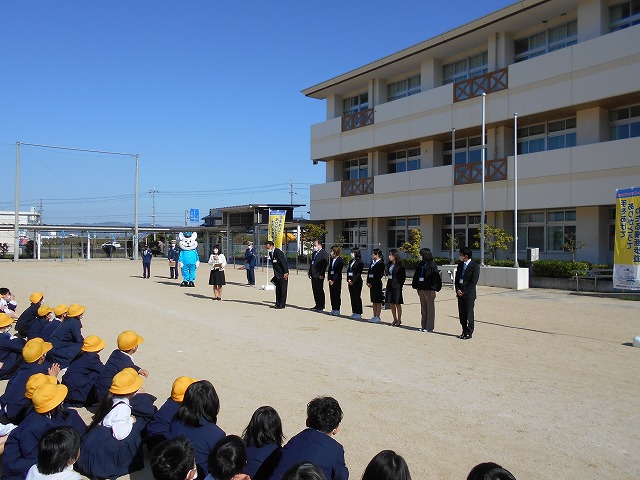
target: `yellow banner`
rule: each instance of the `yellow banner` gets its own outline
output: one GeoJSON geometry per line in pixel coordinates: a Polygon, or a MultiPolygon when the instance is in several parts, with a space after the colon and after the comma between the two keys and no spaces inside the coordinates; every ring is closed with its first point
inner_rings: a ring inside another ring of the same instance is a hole
{"type": "Polygon", "coordinates": [[[614,250],[614,288],[633,290],[640,290],[640,186],[628,189],[617,189],[615,241],[614,250]]]}
{"type": "Polygon", "coordinates": [[[274,210],[269,212],[269,227],[268,232],[269,240],[273,240],[275,248],[282,248],[286,215],[286,211],[282,210],[274,210]]]}

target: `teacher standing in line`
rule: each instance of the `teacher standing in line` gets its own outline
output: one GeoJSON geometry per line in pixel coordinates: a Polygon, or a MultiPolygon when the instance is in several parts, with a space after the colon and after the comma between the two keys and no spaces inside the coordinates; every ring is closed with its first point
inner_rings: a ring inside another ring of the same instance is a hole
{"type": "Polygon", "coordinates": [[[286,305],[287,292],[289,271],[286,258],[282,250],[274,246],[274,242],[270,240],[266,242],[266,248],[272,264],[274,275],[271,281],[275,286],[276,302],[274,308],[279,309],[284,309],[286,305]]]}
{"type": "Polygon", "coordinates": [[[460,249],[460,262],[457,267],[455,278],[455,286],[458,305],[459,317],[462,328],[462,334],[457,337],[461,339],[471,339],[474,332],[474,307],[476,296],[476,288],[479,277],[479,272],[480,268],[472,259],[472,250],[468,247],[464,247],[460,249]]]}
{"type": "Polygon", "coordinates": [[[315,304],[312,310],[320,312],[324,310],[325,306],[325,302],[324,281],[325,275],[329,261],[329,255],[323,247],[323,243],[320,239],[316,239],[313,243],[314,252],[313,252],[311,264],[309,268],[309,277],[311,280],[312,288],[315,304]]]}
{"type": "Polygon", "coordinates": [[[328,280],[330,295],[331,307],[332,305],[331,315],[336,316],[340,316],[342,282],[342,273],[344,262],[340,255],[341,255],[341,248],[338,246],[331,246],[332,257],[330,262],[328,280]]]}
{"type": "Polygon", "coordinates": [[[347,280],[352,310],[351,319],[361,319],[363,311],[361,294],[363,282],[362,279],[363,263],[361,257],[361,253],[359,247],[353,247],[351,250],[351,259],[348,265],[347,272],[347,280]]]}
{"type": "Polygon", "coordinates": [[[252,286],[255,285],[255,268],[257,264],[257,259],[255,250],[252,242],[248,242],[244,257],[245,257],[245,267],[247,278],[247,283],[252,286]]]}

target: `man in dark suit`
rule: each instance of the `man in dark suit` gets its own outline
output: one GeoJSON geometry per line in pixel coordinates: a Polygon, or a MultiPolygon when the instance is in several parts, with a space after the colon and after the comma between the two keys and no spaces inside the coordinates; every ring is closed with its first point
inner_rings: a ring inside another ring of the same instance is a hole
{"type": "Polygon", "coordinates": [[[471,339],[474,331],[474,305],[476,297],[476,287],[479,277],[479,271],[480,267],[471,259],[472,255],[472,250],[468,247],[464,247],[460,249],[460,262],[457,267],[455,278],[455,287],[458,303],[459,317],[462,328],[462,334],[457,338],[464,339],[471,339]]]}
{"type": "Polygon", "coordinates": [[[331,397],[319,397],[312,400],[307,406],[307,419],[306,423],[308,428],[291,438],[283,448],[279,463],[270,479],[275,480],[280,480],[283,474],[291,467],[301,462],[311,462],[322,470],[327,480],[348,480],[349,473],[345,463],[344,452],[342,445],[332,438],[339,430],[339,425],[343,417],[343,413],[337,401],[331,397]]]}
{"type": "Polygon", "coordinates": [[[309,268],[309,277],[311,280],[313,293],[315,304],[312,310],[317,311],[323,311],[325,307],[325,302],[324,281],[325,275],[329,261],[329,255],[323,247],[322,240],[316,239],[313,243],[314,250],[310,267],[309,268]]]}
{"type": "Polygon", "coordinates": [[[276,301],[274,308],[279,309],[285,308],[286,304],[288,280],[289,272],[286,258],[282,250],[274,246],[274,242],[270,240],[266,242],[266,247],[273,267],[274,275],[271,281],[275,285],[276,301]]]}

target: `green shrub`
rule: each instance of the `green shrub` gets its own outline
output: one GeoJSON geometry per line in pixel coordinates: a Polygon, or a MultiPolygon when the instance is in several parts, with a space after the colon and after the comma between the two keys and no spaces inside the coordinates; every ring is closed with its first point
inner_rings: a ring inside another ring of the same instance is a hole
{"type": "Polygon", "coordinates": [[[592,264],[591,267],[593,269],[613,269],[613,265],[611,264],[592,264]]]}
{"type": "MultiPolygon", "coordinates": [[[[438,265],[447,265],[452,264],[451,259],[450,257],[434,257],[434,262],[438,265]]],[[[453,262],[457,264],[457,260],[453,262]]]]}
{"type": "Polygon", "coordinates": [[[421,261],[421,260],[416,259],[412,258],[408,258],[401,261],[405,269],[413,269],[417,268],[421,261]]]}
{"type": "Polygon", "coordinates": [[[589,269],[589,264],[586,262],[576,262],[560,260],[540,260],[532,262],[533,270],[532,275],[538,277],[565,278],[571,278],[577,270],[581,275],[586,274],[589,269]]]}

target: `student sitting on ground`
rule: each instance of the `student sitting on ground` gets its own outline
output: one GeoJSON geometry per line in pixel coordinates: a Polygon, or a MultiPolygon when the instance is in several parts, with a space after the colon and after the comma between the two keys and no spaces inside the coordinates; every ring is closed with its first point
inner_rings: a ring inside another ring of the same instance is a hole
{"type": "Polygon", "coordinates": [[[187,388],[197,380],[190,377],[182,376],[176,379],[172,385],[171,395],[158,410],[147,426],[147,446],[150,451],[157,445],[169,438],[170,430],[170,423],[174,416],[178,411],[183,401],[187,388]]]}
{"type": "Polygon", "coordinates": [[[294,465],[303,462],[309,462],[321,468],[327,480],[348,480],[349,473],[345,463],[343,446],[331,437],[338,433],[340,423],[343,417],[343,413],[337,401],[331,397],[317,397],[307,404],[307,419],[306,423],[308,428],[291,438],[283,448],[279,464],[271,478],[273,480],[280,480],[284,472],[294,465]]]}
{"type": "Polygon", "coordinates": [[[306,462],[301,462],[301,463],[294,465],[283,474],[280,480],[327,480],[322,469],[312,463],[306,462]]]}
{"type": "Polygon", "coordinates": [[[403,457],[390,450],[384,450],[374,456],[367,466],[362,476],[362,480],[411,480],[411,478],[407,464],[403,457]]]}
{"type": "Polygon", "coordinates": [[[142,469],[144,465],[142,446],[142,431],[148,421],[132,416],[131,400],[141,388],[143,380],[134,369],[126,368],[114,376],[108,392],[102,400],[84,438],[81,449],[81,455],[77,463],[78,468],[88,477],[109,478],[122,476],[142,469]]]}
{"type": "Polygon", "coordinates": [[[77,304],[70,304],[68,310],[67,317],[56,329],[51,336],[51,341],[53,348],[49,354],[51,361],[60,365],[63,369],[67,368],[73,359],[80,353],[84,340],[84,338],[81,332],[82,325],[81,321],[85,312],[85,307],[77,304]]]}
{"type": "Polygon", "coordinates": [[[175,438],[175,439],[163,442],[152,451],[151,464],[152,473],[155,480],[194,480],[197,475],[197,468],[195,464],[195,449],[189,440],[182,436],[175,438]]]}
{"type": "Polygon", "coordinates": [[[23,337],[28,337],[28,332],[32,322],[38,317],[37,312],[39,308],[43,303],[44,299],[44,293],[40,292],[33,292],[29,298],[31,303],[30,306],[26,308],[19,317],[16,323],[16,332],[23,337]]]}
{"type": "Polygon", "coordinates": [[[183,435],[191,441],[196,451],[196,463],[198,467],[198,476],[204,477],[207,470],[208,455],[215,444],[226,435],[216,424],[220,406],[219,399],[214,387],[209,381],[202,380],[193,383],[186,390],[182,404],[170,424],[170,439],[183,435]]]}
{"type": "Polygon", "coordinates": [[[229,435],[218,441],[208,456],[208,467],[209,473],[204,480],[252,480],[249,476],[243,473],[247,462],[247,456],[246,447],[242,439],[235,435],[229,435]]]}
{"type": "Polygon", "coordinates": [[[3,411],[11,423],[18,424],[24,418],[25,408],[29,406],[29,400],[25,398],[25,393],[27,381],[33,374],[40,373],[48,374],[56,378],[60,371],[59,365],[51,363],[45,360],[45,355],[52,347],[51,343],[45,342],[39,338],[28,340],[22,350],[22,355],[25,363],[18,369],[15,375],[9,379],[4,393],[0,398],[0,405],[3,411]]]}
{"type": "Polygon", "coordinates": [[[53,308],[54,314],[54,319],[45,326],[40,333],[40,338],[46,341],[50,341],[51,337],[55,331],[66,317],[68,313],[68,306],[64,304],[60,304],[53,308]]]}
{"type": "Polygon", "coordinates": [[[261,406],[253,414],[251,419],[244,431],[242,437],[247,448],[247,465],[244,471],[253,480],[268,479],[271,475],[278,462],[284,437],[283,433],[281,420],[276,410],[269,406],[261,406]]]}
{"type": "Polygon", "coordinates": [[[516,480],[512,474],[501,466],[492,462],[487,462],[476,465],[470,472],[466,480],[516,480]]]}
{"type": "Polygon", "coordinates": [[[22,350],[25,344],[24,340],[9,334],[13,320],[9,315],[0,312],[0,380],[8,379],[14,375],[18,369],[24,362],[22,355],[22,350]]]}
{"type": "Polygon", "coordinates": [[[80,454],[81,436],[73,427],[63,426],[48,430],[40,440],[38,444],[38,460],[37,464],[31,467],[27,475],[26,480],[80,480],[81,476],[72,469],[80,454]]]}
{"type": "Polygon", "coordinates": [[[37,313],[37,317],[31,324],[28,331],[28,338],[34,338],[38,337],[42,338],[41,333],[44,328],[49,322],[55,318],[52,308],[47,305],[41,305],[38,309],[37,313]]]}
{"type": "Polygon", "coordinates": [[[15,311],[17,304],[14,297],[8,288],[4,287],[0,287],[0,313],[5,313],[14,320],[17,316],[15,311]]]}
{"type": "Polygon", "coordinates": [[[98,398],[96,392],[96,382],[104,367],[100,359],[99,353],[105,346],[105,342],[99,337],[95,335],[91,335],[85,338],[80,354],[71,362],[66,372],[62,378],[62,383],[66,385],[69,389],[67,400],[73,406],[90,406],[98,403],[98,398]]]}

